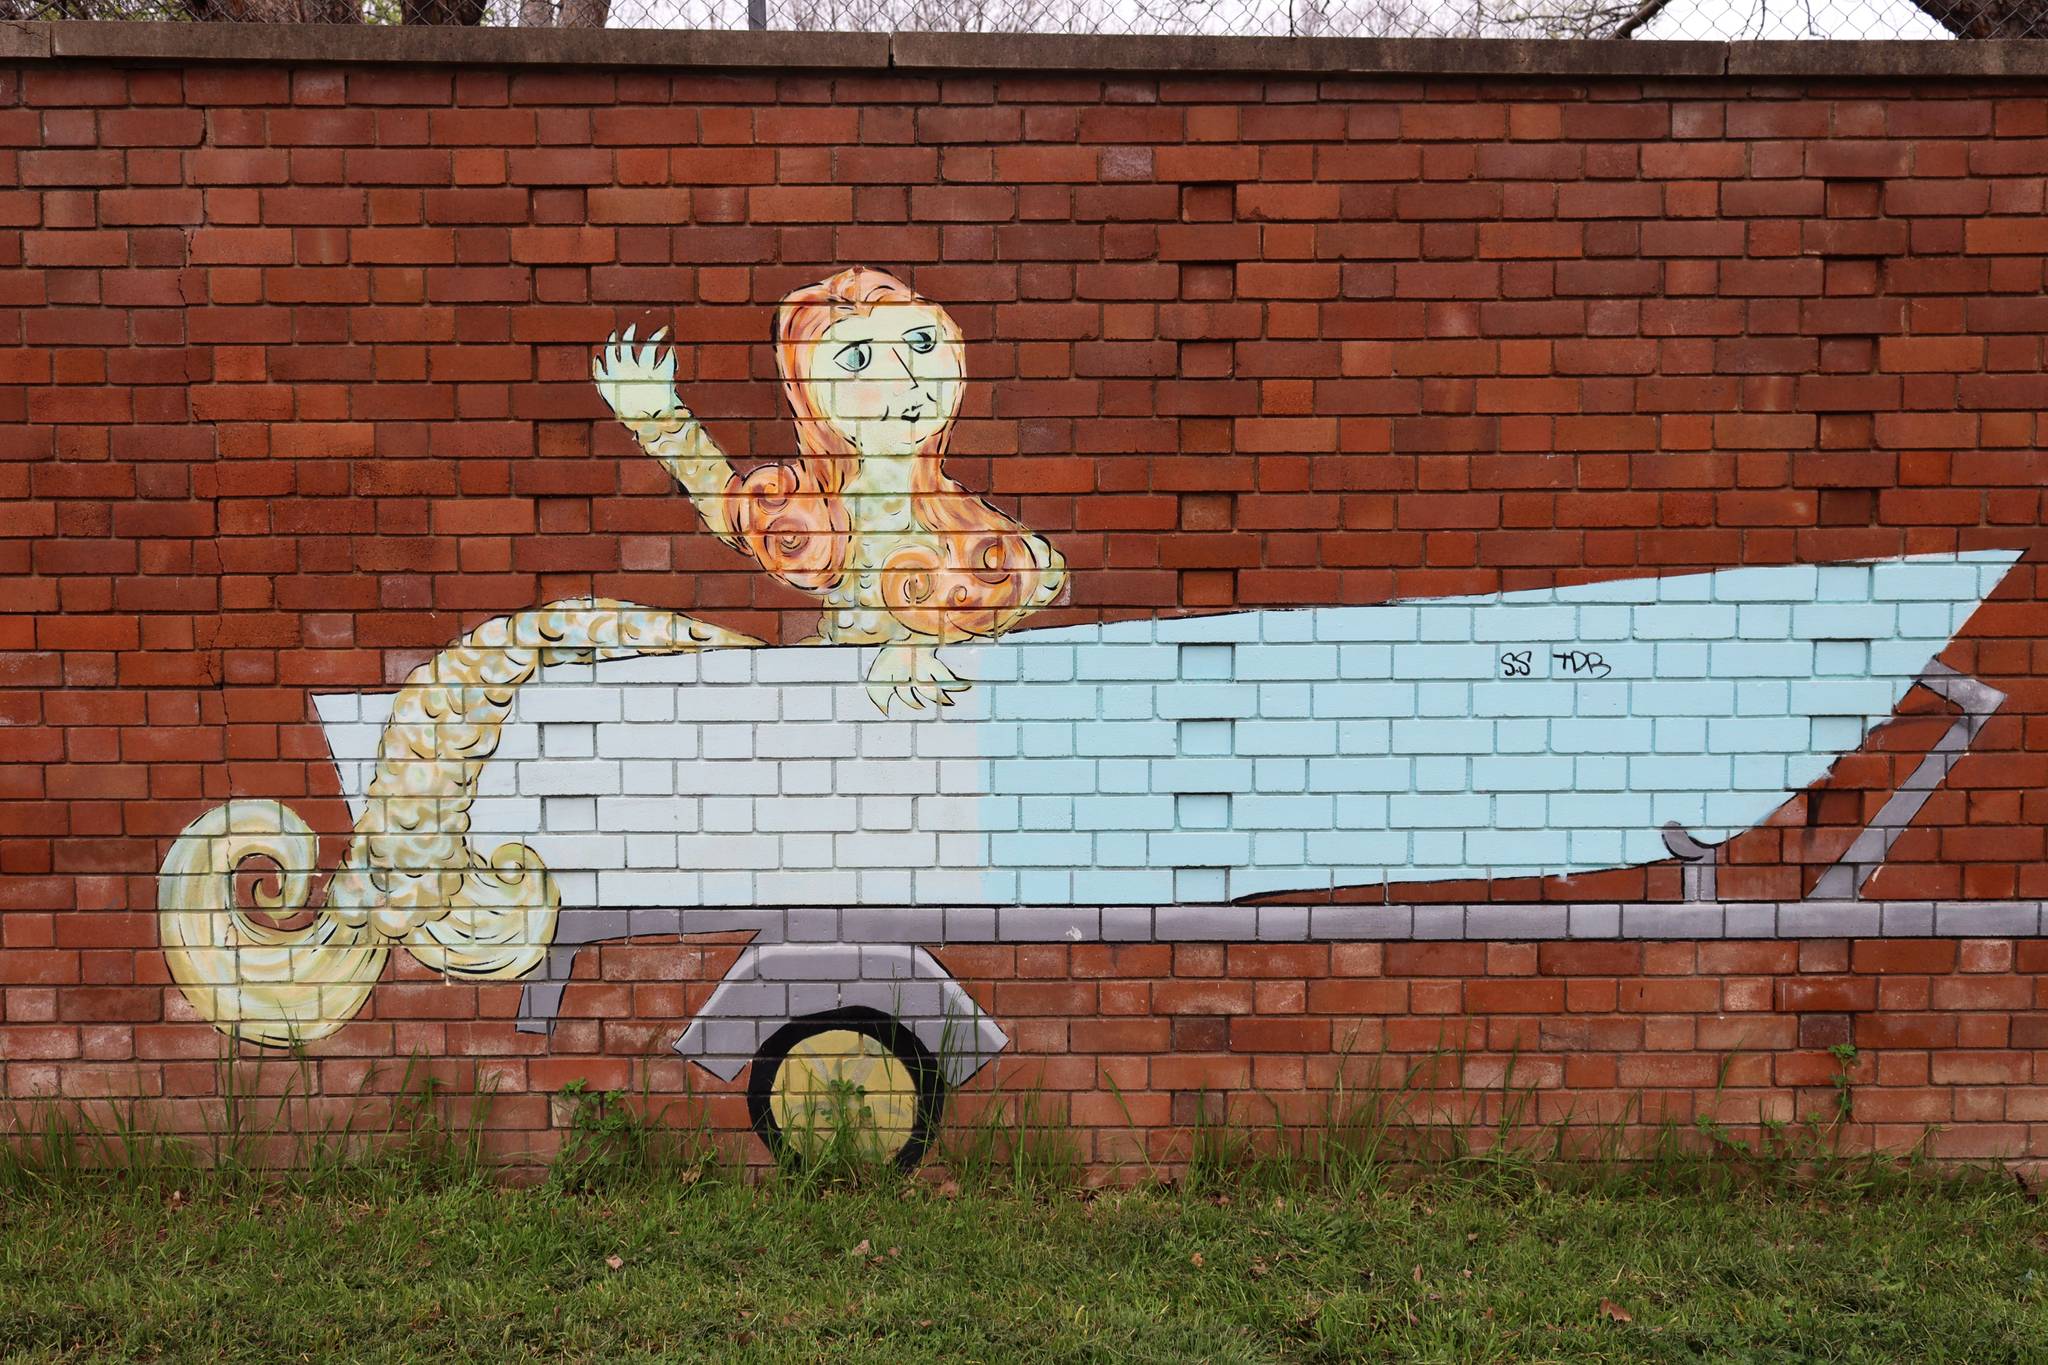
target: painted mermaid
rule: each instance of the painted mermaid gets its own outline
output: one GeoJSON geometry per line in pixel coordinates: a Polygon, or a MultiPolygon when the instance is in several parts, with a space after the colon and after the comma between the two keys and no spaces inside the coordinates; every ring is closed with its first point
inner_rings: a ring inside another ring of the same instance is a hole
{"type": "Polygon", "coordinates": [[[880,646],[867,686],[878,707],[944,705],[966,686],[937,656],[940,644],[999,635],[1056,598],[1065,577],[1065,562],[1045,538],[1027,530],[948,478],[941,469],[964,387],[964,346],[949,315],[882,271],[856,267],[785,297],[777,315],[776,352],[785,395],[795,417],[800,457],[739,475],[675,393],[675,359],[655,342],[636,349],[630,330],[593,363],[593,378],[618,417],[688,493],[709,530],[784,581],[821,596],[824,609],[814,643],[880,646]]]}
{"type": "MultiPolygon", "coordinates": [[[[159,926],[170,971],[197,1012],[231,1037],[277,1047],[336,1032],[363,1007],[395,945],[451,978],[508,979],[530,972],[552,943],[560,894],[538,854],[514,841],[483,857],[468,841],[470,805],[521,686],[547,664],[762,645],[752,637],[675,613],[598,599],[575,599],[489,620],[413,672],[395,699],[363,812],[322,904],[301,927],[278,922],[306,911],[317,866],[317,837],[296,813],[274,801],[234,799],[196,819],[174,842],[159,875],[159,926]],[[258,916],[237,904],[237,870],[257,856],[276,865],[277,889],[256,895],[258,916]]],[[[969,492],[941,471],[964,384],[964,344],[951,317],[884,272],[855,267],[785,297],[777,313],[776,356],[797,428],[799,458],[737,473],[674,390],[674,353],[616,336],[593,363],[593,379],[616,415],[676,478],[711,531],[782,580],[821,597],[823,612],[814,642],[878,647],[866,684],[878,708],[943,706],[968,685],[937,657],[940,645],[1001,634],[1058,596],[1066,568],[1054,547],[969,492]]]]}

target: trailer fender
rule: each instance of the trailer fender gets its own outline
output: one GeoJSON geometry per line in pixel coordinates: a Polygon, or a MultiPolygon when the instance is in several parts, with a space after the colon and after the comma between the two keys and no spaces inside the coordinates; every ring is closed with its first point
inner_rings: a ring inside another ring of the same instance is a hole
{"type": "Polygon", "coordinates": [[[793,1020],[848,1007],[867,1007],[901,1021],[933,1055],[948,1086],[962,1084],[1008,1045],[1007,1036],[925,949],[907,945],[835,944],[764,944],[747,947],[673,1047],[721,1080],[733,1081],[777,1031],[793,1020]]]}

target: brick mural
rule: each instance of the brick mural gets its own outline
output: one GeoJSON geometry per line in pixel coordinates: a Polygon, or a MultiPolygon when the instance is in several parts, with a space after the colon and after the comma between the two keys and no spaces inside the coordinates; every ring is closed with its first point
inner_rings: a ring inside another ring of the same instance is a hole
{"type": "Polygon", "coordinates": [[[547,1097],[572,1081],[698,1103],[758,1159],[853,1092],[886,1150],[914,1160],[951,1122],[1031,1092],[1101,1167],[1178,1157],[1205,1113],[1312,1122],[1334,1086],[1400,1085],[1446,1124],[1526,1120],[1645,1140],[1661,1123],[1757,1125],[1848,1110],[1850,1142],[1969,1158],[2048,1156],[2042,527],[2043,101],[2033,82],[1371,77],[366,65],[21,61],[0,78],[0,728],[0,1062],[8,1102],[100,1101],[203,1132],[222,1104],[223,1058],[300,1060],[310,1121],[394,1086],[406,1060],[494,1092],[499,1151],[545,1156],[559,1138],[547,1097]]]}

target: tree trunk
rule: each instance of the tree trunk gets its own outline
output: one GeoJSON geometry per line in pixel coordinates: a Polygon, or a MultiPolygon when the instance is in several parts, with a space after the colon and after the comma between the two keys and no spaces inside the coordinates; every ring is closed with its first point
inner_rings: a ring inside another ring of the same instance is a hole
{"type": "Polygon", "coordinates": [[[401,0],[401,18],[404,25],[480,26],[485,16],[486,0],[401,0]]]}
{"type": "Polygon", "coordinates": [[[337,25],[362,24],[364,20],[359,0],[184,0],[185,9],[194,20],[210,22],[275,23],[304,23],[337,25]]]}
{"type": "Polygon", "coordinates": [[[1913,0],[1917,7],[1960,39],[1982,40],[2048,37],[2048,3],[2043,0],[1913,0]]]}
{"type": "Polygon", "coordinates": [[[566,28],[583,28],[602,29],[608,20],[609,0],[561,0],[560,26],[566,28]]]}

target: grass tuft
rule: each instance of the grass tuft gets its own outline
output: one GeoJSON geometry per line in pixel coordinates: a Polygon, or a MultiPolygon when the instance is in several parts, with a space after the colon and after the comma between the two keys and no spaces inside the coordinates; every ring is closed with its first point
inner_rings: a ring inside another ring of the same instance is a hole
{"type": "Polygon", "coordinates": [[[1001,1076],[976,1096],[978,1106],[972,1118],[950,1124],[938,1145],[941,1160],[954,1179],[963,1186],[1017,1193],[1052,1193],[1077,1189],[1085,1176],[1086,1159],[1080,1137],[1072,1129],[1063,1108],[1050,1099],[1038,1081],[1010,1090],[1001,1076]]]}
{"type": "Polygon", "coordinates": [[[621,1090],[591,1091],[584,1082],[574,1081],[558,1092],[556,1103],[567,1110],[567,1137],[549,1168],[549,1183],[564,1192],[584,1194],[631,1188],[654,1182],[689,1185],[721,1172],[725,1164],[702,1105],[692,1095],[657,1106],[648,1089],[635,1096],[621,1090]],[[681,1123],[672,1118],[679,1109],[695,1113],[681,1123]]]}

